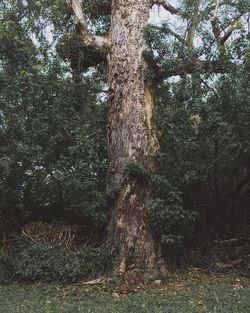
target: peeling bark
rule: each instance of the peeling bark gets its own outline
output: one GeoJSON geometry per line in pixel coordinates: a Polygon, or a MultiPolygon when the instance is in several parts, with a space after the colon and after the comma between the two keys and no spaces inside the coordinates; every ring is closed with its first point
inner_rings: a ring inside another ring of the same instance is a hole
{"type": "Polygon", "coordinates": [[[146,182],[142,182],[137,178],[130,179],[124,173],[124,165],[131,160],[143,165],[149,172],[154,170],[152,158],[158,151],[159,145],[153,125],[153,84],[143,78],[148,65],[143,57],[143,52],[147,47],[143,37],[143,31],[148,22],[150,8],[152,4],[152,0],[113,0],[112,7],[112,19],[109,38],[105,38],[91,35],[88,31],[85,17],[81,8],[79,0],[72,0],[72,7],[76,18],[81,30],[81,36],[86,46],[90,46],[108,53],[109,100],[108,123],[108,159],[107,188],[124,187],[117,200],[116,205],[110,208],[110,221],[108,229],[108,242],[117,249],[120,255],[120,262],[117,273],[122,274],[132,268],[144,270],[165,270],[160,254],[159,246],[153,237],[147,214],[147,206],[151,193],[150,187],[146,182]]]}
{"type": "Polygon", "coordinates": [[[109,64],[109,80],[110,92],[109,115],[109,134],[108,139],[109,161],[108,181],[110,185],[121,184],[123,179],[123,166],[125,161],[130,160],[134,160],[143,163],[151,156],[152,152],[158,150],[158,143],[154,132],[152,116],[153,100],[153,94],[152,85],[144,79],[144,73],[147,67],[142,55],[143,51],[147,48],[143,38],[143,30],[147,24],[150,6],[147,0],[118,0],[114,2],[112,16],[112,22],[110,34],[110,40],[112,43],[111,51],[108,58],[109,64]]]}
{"type": "Polygon", "coordinates": [[[153,167],[151,159],[158,150],[158,144],[153,125],[153,92],[151,84],[144,79],[144,72],[147,66],[141,53],[147,48],[143,38],[143,30],[147,24],[149,16],[150,0],[115,0],[112,6],[112,21],[110,33],[110,40],[112,44],[111,51],[108,58],[109,72],[110,98],[108,117],[108,158],[109,164],[107,182],[109,187],[123,186],[123,190],[120,195],[115,207],[111,208],[108,232],[108,241],[120,251],[120,265],[117,271],[122,274],[130,268],[135,267],[141,269],[155,269],[159,263],[159,250],[150,230],[146,207],[150,197],[150,189],[147,184],[141,182],[136,178],[132,180],[125,176],[123,170],[126,161],[133,160],[143,165],[149,172],[153,167]]]}
{"type": "MultiPolygon", "coordinates": [[[[91,35],[88,30],[85,17],[81,8],[79,0],[72,0],[72,7],[81,30],[81,36],[84,42],[84,48],[92,47],[107,56],[108,64],[109,96],[108,125],[108,163],[107,188],[123,187],[114,206],[110,208],[110,222],[108,228],[108,242],[118,250],[120,257],[118,269],[118,273],[123,274],[131,268],[150,270],[165,271],[165,266],[161,256],[160,246],[153,236],[147,214],[147,205],[151,196],[150,184],[136,176],[132,178],[124,173],[124,166],[126,162],[132,160],[144,166],[149,173],[154,171],[153,157],[158,153],[159,145],[153,123],[153,87],[151,82],[145,80],[144,75],[147,65],[142,52],[148,48],[143,38],[143,31],[148,22],[150,9],[153,4],[161,5],[171,13],[182,15],[180,9],[174,7],[166,0],[112,0],[112,18],[110,32],[108,38],[91,35]]],[[[200,71],[207,72],[224,73],[236,65],[225,60],[212,61],[195,59],[189,60],[175,60],[172,67],[163,71],[159,68],[159,78],[163,79],[175,75],[195,74],[200,71]]],[[[193,49],[193,41],[196,27],[207,12],[197,12],[198,17],[195,16],[186,41],[173,32],[171,33],[187,46],[193,49]]],[[[222,1],[220,5],[227,3],[227,1],[222,1]]],[[[211,11],[216,8],[212,6],[211,11]]]]}

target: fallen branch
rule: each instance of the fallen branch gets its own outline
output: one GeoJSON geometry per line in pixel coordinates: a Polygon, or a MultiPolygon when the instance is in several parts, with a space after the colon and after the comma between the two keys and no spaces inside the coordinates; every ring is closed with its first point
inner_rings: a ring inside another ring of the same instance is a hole
{"type": "Polygon", "coordinates": [[[99,279],[97,279],[83,283],[83,285],[93,285],[105,283],[104,282],[100,277],[99,279]]]}

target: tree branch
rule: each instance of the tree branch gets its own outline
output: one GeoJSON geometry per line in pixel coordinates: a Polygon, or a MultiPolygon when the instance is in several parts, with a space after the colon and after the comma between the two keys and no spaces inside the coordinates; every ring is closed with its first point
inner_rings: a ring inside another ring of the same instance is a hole
{"type": "Polygon", "coordinates": [[[224,35],[220,40],[220,44],[222,45],[226,44],[225,43],[229,38],[235,29],[231,28],[224,34],[224,35]]]}
{"type": "Polygon", "coordinates": [[[153,0],[153,4],[160,5],[166,10],[172,14],[181,14],[181,10],[180,9],[173,6],[166,0],[153,0]]]}
{"type": "Polygon", "coordinates": [[[93,35],[88,31],[88,27],[85,16],[84,15],[79,0],[72,0],[72,8],[78,24],[80,28],[82,37],[83,37],[84,43],[89,46],[92,46],[103,51],[107,50],[110,48],[111,44],[109,40],[105,37],[101,36],[97,36],[93,35]]]}
{"type": "Polygon", "coordinates": [[[150,26],[160,31],[164,31],[168,33],[174,37],[181,43],[184,45],[186,45],[186,43],[184,39],[184,38],[180,37],[182,36],[180,35],[174,31],[165,24],[161,25],[163,26],[152,25],[150,26]]]}
{"type": "Polygon", "coordinates": [[[221,45],[221,32],[222,32],[220,28],[219,21],[218,17],[216,16],[214,16],[211,20],[211,22],[214,38],[217,43],[217,44],[221,45]]]}
{"type": "Polygon", "coordinates": [[[167,30],[169,34],[173,36],[174,37],[183,44],[186,45],[186,43],[184,39],[178,34],[169,28],[167,30]]]}
{"type": "MultiPolygon", "coordinates": [[[[221,34],[218,17],[217,18],[217,13],[219,8],[224,5],[235,5],[233,1],[231,0],[217,0],[215,4],[208,8],[204,10],[199,12],[199,6],[200,2],[197,2],[197,4],[195,10],[196,11],[194,15],[193,20],[187,32],[187,45],[192,48],[192,45],[196,29],[200,23],[206,15],[210,15],[215,9],[214,15],[211,20],[214,34],[216,34],[215,36],[216,42],[217,40],[217,36],[221,34]]],[[[218,38],[219,41],[221,39],[219,38],[218,38]]]]}
{"type": "Polygon", "coordinates": [[[210,15],[215,10],[214,14],[212,15],[216,16],[219,8],[225,5],[234,6],[236,2],[232,0],[222,0],[220,1],[208,8],[200,12],[199,16],[200,22],[206,16],[210,15]]]}
{"type": "Polygon", "coordinates": [[[225,43],[229,38],[233,32],[237,27],[235,29],[234,25],[236,22],[240,20],[240,18],[246,13],[242,12],[244,13],[241,13],[233,19],[233,21],[223,29],[221,29],[219,25],[219,21],[217,17],[216,16],[211,19],[211,22],[215,40],[221,46],[225,44],[225,43]],[[228,28],[229,28],[224,34],[222,37],[222,33],[228,28]]]}
{"type": "Polygon", "coordinates": [[[165,79],[174,76],[180,76],[188,74],[203,73],[212,72],[216,74],[223,74],[231,71],[237,67],[238,66],[234,63],[229,61],[221,60],[210,61],[206,60],[189,60],[177,59],[171,64],[171,68],[164,68],[158,65],[159,75],[161,79],[165,79]]]}
{"type": "Polygon", "coordinates": [[[79,0],[72,0],[72,8],[75,15],[77,21],[81,29],[81,30],[84,35],[88,34],[87,23],[82,11],[81,6],[79,0]]]}
{"type": "Polygon", "coordinates": [[[189,48],[192,49],[194,48],[194,40],[196,32],[196,30],[201,20],[200,19],[199,9],[200,5],[200,1],[201,0],[197,1],[194,7],[194,11],[192,15],[190,27],[188,28],[187,33],[186,43],[189,48]]]}

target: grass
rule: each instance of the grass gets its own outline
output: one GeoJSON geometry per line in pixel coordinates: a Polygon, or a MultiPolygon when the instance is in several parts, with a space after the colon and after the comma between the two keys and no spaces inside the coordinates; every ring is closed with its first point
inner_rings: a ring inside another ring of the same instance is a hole
{"type": "Polygon", "coordinates": [[[66,286],[37,284],[35,285],[5,285],[0,286],[0,313],[75,313],[79,312],[84,313],[169,313],[211,313],[215,312],[222,313],[250,313],[250,281],[245,278],[241,278],[234,276],[222,276],[208,275],[192,271],[180,274],[171,274],[167,279],[165,283],[160,286],[136,284],[131,285],[127,282],[117,284],[117,281],[112,281],[107,284],[99,286],[88,286],[81,284],[66,286]]]}

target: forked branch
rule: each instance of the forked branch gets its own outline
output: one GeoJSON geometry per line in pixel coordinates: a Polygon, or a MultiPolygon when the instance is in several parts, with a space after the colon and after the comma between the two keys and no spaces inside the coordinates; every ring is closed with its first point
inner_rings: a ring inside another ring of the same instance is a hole
{"type": "Polygon", "coordinates": [[[211,20],[211,22],[214,38],[218,45],[219,44],[220,46],[221,42],[221,34],[222,32],[220,27],[219,20],[217,16],[214,16],[211,20]]]}
{"type": "Polygon", "coordinates": [[[111,45],[109,41],[106,37],[93,35],[88,31],[88,27],[87,22],[82,10],[79,0],[72,0],[72,7],[75,17],[80,28],[81,34],[85,44],[89,46],[92,46],[103,51],[108,50],[111,45]]]}
{"type": "Polygon", "coordinates": [[[191,18],[190,25],[187,31],[186,44],[190,49],[193,49],[194,47],[194,42],[196,31],[198,26],[201,21],[199,11],[200,4],[200,0],[196,2],[194,6],[194,10],[191,18]]]}
{"type": "Polygon", "coordinates": [[[219,21],[217,16],[215,16],[211,19],[211,23],[215,40],[216,41],[218,45],[224,45],[227,40],[229,39],[233,32],[233,31],[237,29],[238,28],[234,26],[241,18],[245,13],[244,11],[243,13],[241,13],[233,19],[233,21],[223,29],[221,29],[219,21]],[[226,31],[227,27],[229,29],[226,31]]]}
{"type": "Polygon", "coordinates": [[[181,14],[181,10],[180,9],[175,7],[172,5],[166,0],[153,0],[153,4],[160,5],[166,10],[172,14],[181,14]]]}
{"type": "Polygon", "coordinates": [[[84,35],[88,34],[87,23],[82,11],[81,6],[79,0],[72,0],[72,8],[75,15],[77,21],[81,29],[81,33],[84,35]]]}

